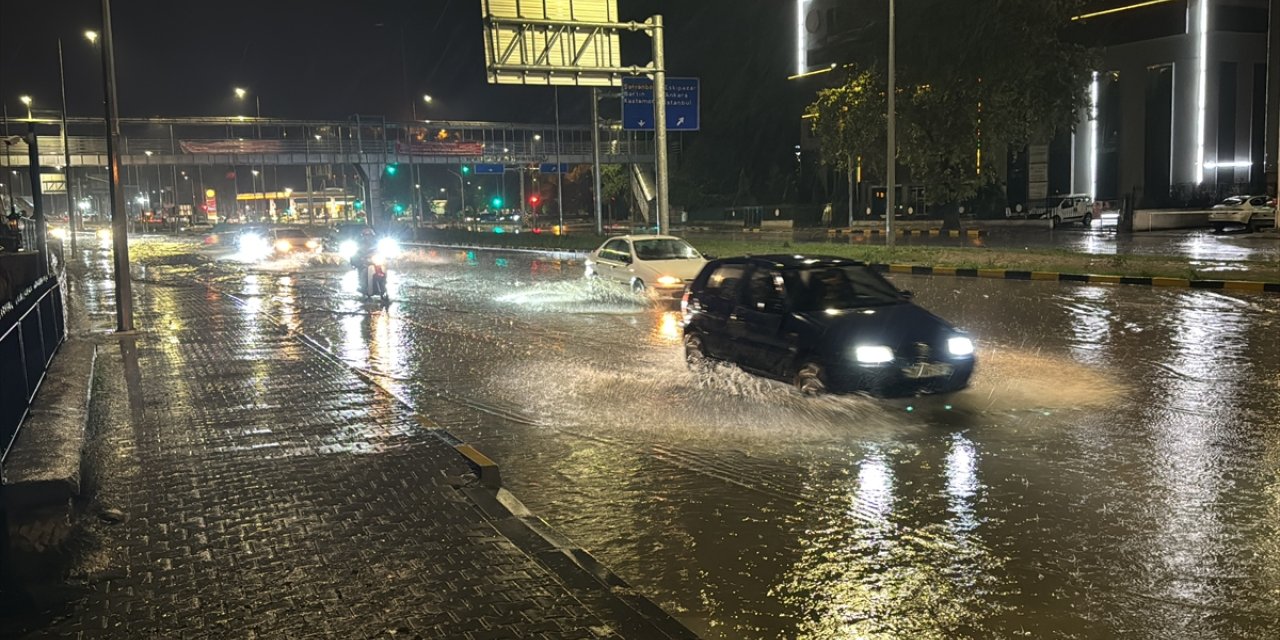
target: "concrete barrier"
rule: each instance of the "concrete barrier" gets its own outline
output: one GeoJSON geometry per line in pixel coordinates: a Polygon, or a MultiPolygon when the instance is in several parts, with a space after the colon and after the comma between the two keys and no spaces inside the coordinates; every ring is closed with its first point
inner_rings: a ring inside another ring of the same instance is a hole
{"type": "Polygon", "coordinates": [[[1136,210],[1134,216],[1134,231],[1147,231],[1209,227],[1208,219],[1210,210],[1136,210]]]}

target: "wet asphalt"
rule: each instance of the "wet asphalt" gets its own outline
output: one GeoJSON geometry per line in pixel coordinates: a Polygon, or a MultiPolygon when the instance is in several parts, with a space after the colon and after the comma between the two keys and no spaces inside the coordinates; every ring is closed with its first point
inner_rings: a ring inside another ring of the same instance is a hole
{"type": "Polygon", "coordinates": [[[319,343],[499,462],[507,489],[704,638],[997,637],[1271,638],[1280,633],[1280,297],[1202,291],[910,276],[893,276],[920,304],[977,336],[979,367],[972,388],[946,400],[886,401],[857,397],[804,398],[788,386],[727,368],[690,373],[682,362],[678,311],[581,278],[581,264],[522,254],[426,250],[409,253],[391,268],[389,308],[366,304],[356,295],[354,273],[330,259],[242,264],[233,259],[140,261],[140,277],[173,282],[201,281],[245,300],[244,314],[269,314],[319,343]]]}

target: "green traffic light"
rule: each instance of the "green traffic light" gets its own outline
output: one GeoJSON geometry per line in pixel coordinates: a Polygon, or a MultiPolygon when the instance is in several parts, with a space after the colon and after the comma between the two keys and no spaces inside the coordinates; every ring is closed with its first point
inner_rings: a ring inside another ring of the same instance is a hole
{"type": "Polygon", "coordinates": [[[491,203],[493,207],[498,208],[502,206],[503,202],[502,198],[496,196],[491,199],[491,203]]]}
{"type": "Polygon", "coordinates": [[[394,205],[394,211],[397,213],[402,213],[405,211],[405,207],[401,204],[398,203],[394,205]]]}
{"type": "Polygon", "coordinates": [[[470,173],[470,167],[466,165],[462,165],[461,172],[465,175],[470,173]]]}
{"type": "Polygon", "coordinates": [[[353,208],[358,211],[363,209],[363,201],[361,200],[355,200],[353,203],[353,208]]]}
{"type": "Polygon", "coordinates": [[[386,167],[386,171],[389,175],[393,176],[397,174],[398,169],[398,165],[392,164],[386,167]]]}

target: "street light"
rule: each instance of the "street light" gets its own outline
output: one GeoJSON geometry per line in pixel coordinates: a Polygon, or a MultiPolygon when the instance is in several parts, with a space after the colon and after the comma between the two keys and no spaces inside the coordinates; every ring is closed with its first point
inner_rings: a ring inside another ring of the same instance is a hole
{"type": "Polygon", "coordinates": [[[28,120],[33,120],[31,108],[32,102],[32,98],[28,95],[23,95],[19,97],[20,102],[26,106],[27,112],[28,120]]]}
{"type": "Polygon", "coordinates": [[[428,104],[432,103],[433,99],[432,96],[428,95],[424,95],[423,97],[423,101],[428,104]]]}
{"type": "Polygon", "coordinates": [[[247,92],[244,88],[236,87],[234,90],[237,98],[242,99],[246,96],[247,92]]]}
{"type": "Polygon", "coordinates": [[[91,30],[86,30],[83,35],[89,40],[91,44],[96,44],[98,37],[98,32],[91,30]]]}

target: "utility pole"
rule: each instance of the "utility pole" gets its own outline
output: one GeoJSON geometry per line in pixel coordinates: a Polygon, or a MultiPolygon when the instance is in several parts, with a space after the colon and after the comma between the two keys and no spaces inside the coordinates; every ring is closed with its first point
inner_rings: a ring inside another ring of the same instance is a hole
{"type": "Polygon", "coordinates": [[[669,171],[668,166],[666,108],[664,35],[663,18],[660,14],[650,17],[650,23],[653,28],[652,38],[653,48],[654,86],[653,90],[657,181],[656,189],[659,229],[660,234],[670,233],[669,171]]]}
{"type": "Polygon", "coordinates": [[[109,187],[111,202],[114,275],[116,291],[117,329],[120,333],[134,331],[132,290],[128,251],[128,222],[120,180],[121,164],[116,151],[120,136],[119,121],[117,115],[117,99],[113,47],[113,33],[111,22],[110,0],[101,0],[103,18],[102,49],[101,57],[103,66],[105,114],[107,129],[106,143],[109,171],[109,187]]]}
{"type": "Polygon", "coordinates": [[[597,235],[603,235],[602,194],[602,189],[599,130],[600,126],[598,112],[598,95],[596,87],[591,87],[591,124],[593,164],[594,198],[596,221],[596,229],[597,235]]]}
{"type": "Polygon", "coordinates": [[[44,211],[42,187],[40,181],[40,165],[37,136],[34,119],[29,116],[27,139],[29,164],[28,169],[32,197],[33,213],[36,229],[36,248],[40,255],[38,266],[38,272],[40,276],[48,276],[50,265],[47,241],[47,229],[44,211]]]}
{"type": "MultiPolygon", "coordinates": [[[[1269,11],[1270,22],[1269,27],[1269,34],[1268,67],[1271,77],[1267,87],[1268,99],[1271,105],[1268,111],[1273,119],[1270,128],[1271,133],[1275,136],[1270,165],[1275,179],[1276,190],[1275,195],[1280,199],[1280,0],[1271,0],[1269,11]]],[[[1276,225],[1280,229],[1280,222],[1276,225]]]]}
{"type": "Polygon", "coordinates": [[[561,236],[565,234],[563,202],[563,180],[564,176],[563,167],[561,163],[561,148],[562,144],[560,128],[560,115],[558,97],[558,85],[554,90],[555,127],[556,139],[556,152],[555,156],[557,181],[557,201],[559,217],[559,228],[561,236]]]}
{"type": "Polygon", "coordinates": [[[897,154],[896,139],[896,66],[895,19],[895,0],[889,0],[888,37],[888,61],[887,124],[886,199],[886,241],[889,246],[895,245],[894,219],[896,212],[896,158],[897,154]]]}

